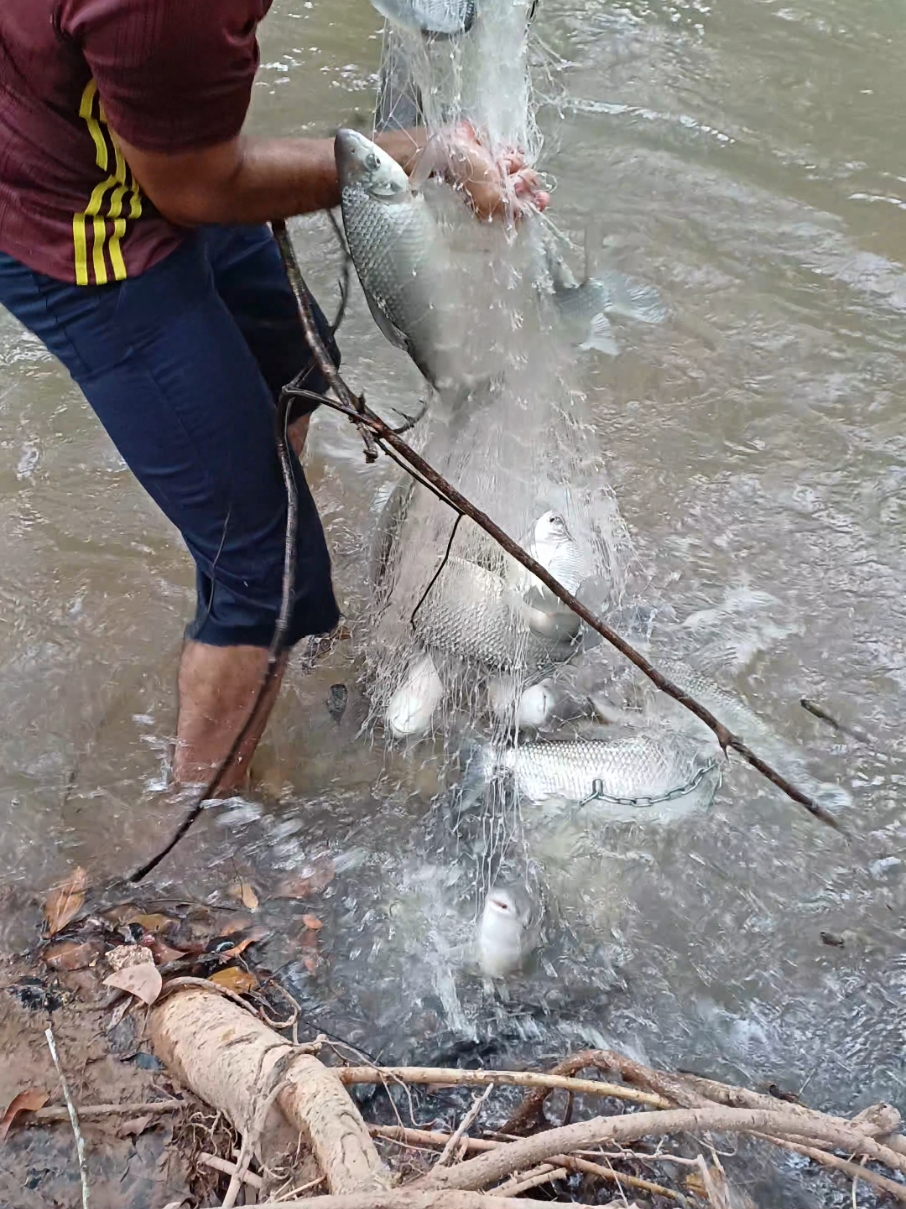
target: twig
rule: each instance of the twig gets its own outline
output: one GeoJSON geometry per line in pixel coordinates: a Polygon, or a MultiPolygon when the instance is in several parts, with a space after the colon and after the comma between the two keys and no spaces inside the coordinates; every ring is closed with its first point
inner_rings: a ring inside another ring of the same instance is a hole
{"type": "Polygon", "coordinates": [[[600,1117],[589,1121],[555,1129],[511,1143],[454,1167],[444,1168],[418,1180],[414,1188],[477,1189],[497,1182],[512,1173],[551,1159],[552,1155],[609,1142],[634,1141],[647,1136],[665,1136],[679,1133],[722,1132],[768,1133],[772,1136],[801,1136],[879,1161],[896,1170],[904,1170],[901,1157],[873,1139],[853,1129],[796,1117],[781,1110],[771,1111],[716,1107],[632,1113],[613,1117],[600,1117]]]}
{"type": "MultiPolygon", "coordinates": [[[[548,1077],[572,1079],[580,1071],[590,1067],[609,1072],[616,1071],[626,1080],[649,1088],[654,1094],[647,1102],[658,1107],[671,1107],[677,1104],[686,1107],[693,1106],[689,1093],[677,1080],[645,1067],[613,1051],[586,1050],[566,1058],[553,1068],[548,1077]]],[[[518,1134],[539,1123],[544,1102],[557,1083],[541,1083],[528,1093],[521,1104],[512,1114],[499,1132],[507,1134],[518,1134]]]]}
{"type": "Polygon", "coordinates": [[[513,1180],[494,1189],[490,1195],[501,1198],[513,1198],[519,1196],[524,1192],[529,1191],[536,1187],[567,1177],[570,1172],[565,1168],[544,1164],[537,1171],[527,1173],[524,1178],[513,1180]]]}
{"type": "Polygon", "coordinates": [[[706,708],[663,674],[617,632],[595,615],[508,535],[486,514],[470,502],[367,406],[363,397],[352,392],[329,357],[316,328],[310,306],[308,290],[299,268],[291,241],[283,223],[274,223],[274,229],[289,279],[295,294],[306,336],[316,361],[339,402],[324,398],[324,403],[345,415],[360,428],[365,446],[366,461],[374,462],[379,447],[386,454],[390,448],[404,460],[410,473],[414,471],[435,488],[451,508],[469,517],[511,556],[551,590],[553,594],[591,628],[618,650],[660,689],[685,707],[714,732],[723,750],[732,749],[774,785],[824,823],[845,835],[849,834],[837,819],[768,764],[706,708]]]}
{"type": "MultiPolygon", "coordinates": [[[[175,1099],[169,1099],[152,1102],[128,1102],[117,1104],[83,1105],[78,1106],[79,1119],[90,1119],[116,1115],[129,1116],[151,1115],[178,1111],[186,1106],[186,1101],[175,1099]]],[[[69,1119],[68,1107],[51,1106],[23,1116],[23,1124],[36,1124],[58,1122],[69,1119]]]]}
{"type": "Polygon", "coordinates": [[[902,1203],[906,1203],[906,1185],[874,1172],[870,1169],[841,1158],[824,1150],[780,1138],[755,1133],[754,1136],[773,1143],[846,1175],[852,1180],[861,1179],[898,1200],[902,1203]]]}
{"type": "MultiPolygon", "coordinates": [[[[198,1162],[216,1171],[232,1176],[236,1175],[239,1170],[238,1165],[211,1154],[202,1153],[198,1155],[198,1162]]],[[[246,1170],[240,1177],[241,1181],[257,1189],[263,1188],[264,1180],[259,1176],[246,1170]]]]}
{"type": "Polygon", "coordinates": [[[282,1193],[277,1197],[262,1203],[264,1204],[284,1204],[288,1201],[293,1200],[302,1193],[312,1190],[322,1184],[326,1182],[326,1176],[321,1175],[317,1178],[301,1186],[294,1188],[285,1193],[282,1193]]]}
{"type": "Polygon", "coordinates": [[[875,747],[874,740],[864,731],[858,728],[847,726],[840,722],[817,703],[803,696],[800,700],[801,706],[815,717],[823,721],[840,733],[852,738],[866,746],[875,747]]]}
{"type": "Polygon", "coordinates": [[[492,1081],[480,1096],[476,1096],[472,1105],[447,1142],[437,1162],[438,1167],[445,1166],[453,1157],[458,1145],[479,1116],[485,1103],[494,1090],[495,1085],[492,1081]]]}
{"type": "MultiPolygon", "coordinates": [[[[686,1197],[658,1183],[602,1166],[585,1158],[572,1155],[559,1154],[551,1157],[551,1161],[557,1165],[600,1178],[613,1183],[622,1183],[635,1189],[674,1200],[682,1206],[686,1205],[686,1197]]],[[[367,1126],[371,1135],[404,1144],[443,1146],[448,1141],[448,1135],[443,1133],[396,1126],[367,1126]]],[[[469,1149],[478,1152],[487,1152],[498,1148],[506,1143],[483,1138],[465,1138],[462,1143],[469,1149]]],[[[659,1158],[663,1161],[684,1162],[670,1155],[657,1156],[629,1153],[624,1157],[648,1160],[659,1158]]],[[[623,1157],[622,1154],[608,1157],[623,1157]]]]}
{"type": "Polygon", "coordinates": [[[494,1083],[509,1086],[536,1087],[550,1089],[562,1089],[576,1093],[617,1098],[654,1108],[672,1108],[669,1101],[658,1095],[620,1085],[591,1080],[575,1079],[537,1072],[470,1070],[458,1068],[438,1068],[406,1067],[389,1068],[371,1067],[347,1067],[336,1069],[336,1074],[344,1084],[373,1084],[395,1079],[404,1083],[479,1086],[494,1083]]]}
{"type": "Polygon", "coordinates": [[[90,1198],[87,1160],[84,1140],[80,1127],[78,1114],[64,1073],[58,1056],[56,1044],[52,1028],[48,1027],[45,1031],[45,1036],[53,1062],[59,1077],[72,1129],[75,1139],[81,1185],[82,1201],[83,1209],[90,1209],[90,1198]]]}
{"type": "MultiPolygon", "coordinates": [[[[390,1191],[376,1190],[343,1195],[330,1195],[313,1199],[278,1202],[285,1209],[500,1209],[500,1198],[493,1195],[466,1191],[457,1192],[416,1190],[410,1187],[390,1191]]],[[[520,1201],[520,1206],[528,1206],[532,1209],[550,1209],[550,1201],[526,1198],[520,1201]]],[[[592,1207],[579,1202],[572,1202],[580,1209],[592,1209],[592,1207]]]]}

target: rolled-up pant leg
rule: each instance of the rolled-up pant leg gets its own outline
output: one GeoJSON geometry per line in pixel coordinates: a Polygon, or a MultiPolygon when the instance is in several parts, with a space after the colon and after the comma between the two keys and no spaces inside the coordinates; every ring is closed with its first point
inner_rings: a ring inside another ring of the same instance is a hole
{"type": "MultiPolygon", "coordinates": [[[[286,500],[274,440],[274,384],[267,382],[248,340],[218,290],[210,240],[225,233],[201,232],[192,235],[164,260],[137,278],[106,287],[76,287],[31,271],[9,257],[0,256],[0,301],[42,340],[67,367],[136,477],[182,534],[198,568],[199,606],[188,636],[207,644],[269,646],[280,607],[286,525],[286,500]]],[[[290,645],[306,635],[330,631],[339,621],[323,530],[301,469],[293,458],[299,501],[296,589],[288,637],[290,645]]],[[[313,389],[323,389],[319,378],[312,378],[313,389]]]]}

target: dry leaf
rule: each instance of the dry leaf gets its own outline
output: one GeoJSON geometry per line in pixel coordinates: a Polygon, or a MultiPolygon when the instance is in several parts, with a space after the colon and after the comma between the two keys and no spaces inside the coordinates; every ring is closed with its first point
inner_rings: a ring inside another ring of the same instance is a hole
{"type": "Polygon", "coordinates": [[[316,916],[309,914],[302,915],[302,921],[306,928],[315,932],[320,931],[323,927],[323,922],[316,916]]]}
{"type": "Polygon", "coordinates": [[[331,858],[325,855],[317,858],[297,872],[290,875],[280,884],[274,896],[279,898],[306,899],[324,889],[335,877],[335,867],[331,858]]]}
{"type": "Polygon", "coordinates": [[[237,914],[227,921],[222,927],[218,934],[221,938],[230,936],[243,931],[247,928],[251,926],[252,921],[251,916],[244,916],[237,914]]]}
{"type": "Polygon", "coordinates": [[[176,922],[171,918],[159,913],[151,914],[136,914],[127,922],[137,924],[146,931],[155,933],[160,932],[173,925],[176,922]]]}
{"type": "Polygon", "coordinates": [[[156,936],[149,934],[143,938],[141,945],[150,951],[157,966],[184,959],[185,954],[181,951],[170,946],[156,936]]]}
{"type": "Polygon", "coordinates": [[[271,934],[263,925],[250,930],[246,936],[233,947],[221,953],[220,957],[225,960],[230,960],[241,955],[250,945],[264,939],[271,934]]]}
{"type": "Polygon", "coordinates": [[[305,968],[310,974],[315,974],[320,967],[321,960],[317,953],[309,953],[303,956],[302,961],[305,968]]]}
{"type": "Polygon", "coordinates": [[[48,935],[53,936],[64,928],[75,916],[84,904],[88,883],[88,875],[83,867],[77,866],[66,880],[50,891],[44,909],[48,935]]]}
{"type": "Polygon", "coordinates": [[[114,972],[120,971],[130,967],[146,964],[154,965],[153,955],[145,945],[121,945],[110,950],[106,955],[106,959],[109,966],[114,972]]]}
{"type": "Polygon", "coordinates": [[[259,902],[259,898],[251,883],[244,879],[241,879],[230,888],[229,892],[230,896],[239,900],[245,908],[253,912],[258,910],[259,902]]]}
{"type": "Polygon", "coordinates": [[[162,987],[162,976],[154,964],[150,953],[144,949],[149,958],[148,962],[128,966],[115,972],[104,980],[104,985],[127,992],[150,1006],[159,997],[162,987]]]}
{"type": "Polygon", "coordinates": [[[218,971],[210,977],[211,981],[236,993],[246,993],[258,987],[258,980],[253,974],[238,967],[232,966],[218,971]]]}
{"type": "Polygon", "coordinates": [[[0,1121],[0,1142],[5,1140],[14,1119],[18,1113],[27,1111],[32,1112],[39,1110],[46,1104],[49,1098],[49,1093],[35,1089],[29,1089],[18,1094],[10,1103],[0,1121]]]}
{"type": "Polygon", "coordinates": [[[47,966],[56,971],[75,971],[84,970],[92,966],[101,956],[102,948],[100,943],[96,941],[88,941],[80,942],[64,940],[49,947],[44,954],[44,961],[47,966]]]}
{"type": "Polygon", "coordinates": [[[117,1136],[121,1138],[132,1137],[136,1139],[146,1130],[152,1119],[150,1115],[145,1116],[125,1121],[120,1124],[116,1130],[117,1136]]]}

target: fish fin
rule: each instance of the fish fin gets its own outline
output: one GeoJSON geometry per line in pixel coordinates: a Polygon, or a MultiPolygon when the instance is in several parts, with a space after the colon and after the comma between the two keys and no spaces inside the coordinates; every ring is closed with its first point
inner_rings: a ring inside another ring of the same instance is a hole
{"type": "Polygon", "coordinates": [[[605,285],[610,296],[608,310],[612,313],[631,320],[653,325],[663,323],[668,315],[668,309],[662,297],[656,288],[616,271],[609,271],[598,275],[597,279],[605,285]]]}
{"type": "Polygon", "coordinates": [[[418,192],[432,175],[435,170],[443,166],[444,160],[443,143],[441,135],[436,134],[430,138],[421,153],[409,178],[409,187],[414,192],[418,192]]]}
{"type": "Polygon", "coordinates": [[[383,312],[367,290],[365,293],[366,300],[370,311],[377,325],[389,342],[411,354],[408,340],[404,332],[395,325],[383,312]]]}
{"type": "Polygon", "coordinates": [[[617,356],[620,351],[610,321],[603,312],[598,312],[590,321],[588,337],[579,347],[584,350],[592,349],[609,356],[617,356]]]}

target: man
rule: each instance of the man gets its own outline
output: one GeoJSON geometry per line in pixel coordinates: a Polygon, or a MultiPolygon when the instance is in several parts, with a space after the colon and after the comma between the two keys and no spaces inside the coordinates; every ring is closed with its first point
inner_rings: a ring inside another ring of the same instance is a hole
{"type": "MultiPolygon", "coordinates": [[[[256,30],[271,0],[3,0],[0,4],[0,301],[64,363],[140,482],[180,531],[196,563],[198,603],[181,659],[174,781],[179,785],[206,781],[228,752],[256,696],[279,609],[287,506],[274,445],[274,404],[281,387],[311,364],[295,305],[267,221],[336,206],[339,198],[331,139],[252,140],[241,135],[258,60],[256,30]]],[[[329,631],[338,620],[324,535],[300,469],[296,594],[287,641],[329,631]]],[[[535,177],[512,159],[499,169],[465,131],[452,136],[448,174],[463,187],[480,217],[493,217],[516,192],[544,204],[535,177]]],[[[425,141],[418,131],[393,131],[379,141],[410,172],[425,141]]],[[[276,682],[258,727],[221,784],[226,791],[240,785],[278,689],[276,682]]],[[[309,416],[293,424],[293,448],[301,452],[309,416]]],[[[326,386],[313,366],[307,384],[322,393],[326,386]]]]}

